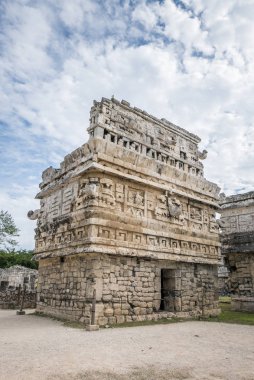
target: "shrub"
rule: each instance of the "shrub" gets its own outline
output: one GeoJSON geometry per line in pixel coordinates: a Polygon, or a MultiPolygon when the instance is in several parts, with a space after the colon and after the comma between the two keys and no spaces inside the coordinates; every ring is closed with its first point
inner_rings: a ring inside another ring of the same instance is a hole
{"type": "Polygon", "coordinates": [[[38,263],[34,260],[33,259],[33,251],[22,250],[10,252],[2,250],[0,250],[0,268],[7,268],[15,265],[19,265],[33,269],[38,269],[38,263]]]}

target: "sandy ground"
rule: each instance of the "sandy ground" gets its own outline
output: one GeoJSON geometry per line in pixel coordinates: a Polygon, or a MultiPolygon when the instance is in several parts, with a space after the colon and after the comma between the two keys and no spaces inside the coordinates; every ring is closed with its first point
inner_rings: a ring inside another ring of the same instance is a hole
{"type": "Polygon", "coordinates": [[[95,332],[88,332],[63,326],[61,322],[32,315],[19,316],[15,315],[15,311],[0,310],[0,380],[59,379],[101,379],[105,380],[118,379],[194,379],[213,380],[217,379],[240,380],[254,380],[254,326],[248,326],[207,322],[185,322],[171,324],[125,328],[105,329],[95,332]]]}

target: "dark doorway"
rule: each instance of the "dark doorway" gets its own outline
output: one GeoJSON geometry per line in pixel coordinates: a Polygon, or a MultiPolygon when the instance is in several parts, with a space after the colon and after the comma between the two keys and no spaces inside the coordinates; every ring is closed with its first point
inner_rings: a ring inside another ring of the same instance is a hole
{"type": "Polygon", "coordinates": [[[0,284],[0,290],[4,291],[8,288],[9,282],[7,281],[1,281],[0,284]]]}
{"type": "Polygon", "coordinates": [[[179,291],[176,290],[176,271],[173,269],[162,269],[161,272],[161,310],[169,311],[172,312],[179,311],[178,308],[178,304],[176,301],[176,297],[180,297],[179,291]]]}

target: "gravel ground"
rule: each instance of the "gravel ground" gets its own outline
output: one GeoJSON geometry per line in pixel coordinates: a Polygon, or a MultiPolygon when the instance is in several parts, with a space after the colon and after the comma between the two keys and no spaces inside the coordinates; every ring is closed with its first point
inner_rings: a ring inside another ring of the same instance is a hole
{"type": "Polygon", "coordinates": [[[203,322],[185,322],[172,324],[109,329],[102,329],[96,332],[87,332],[83,330],[63,326],[61,322],[32,315],[17,316],[13,310],[0,310],[0,380],[58,379],[121,380],[169,380],[174,379],[223,380],[254,380],[254,327],[250,326],[203,322]]]}

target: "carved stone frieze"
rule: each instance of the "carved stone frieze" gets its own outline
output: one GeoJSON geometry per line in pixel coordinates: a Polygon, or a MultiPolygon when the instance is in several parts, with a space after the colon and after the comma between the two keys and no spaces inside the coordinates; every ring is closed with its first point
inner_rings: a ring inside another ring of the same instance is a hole
{"type": "Polygon", "coordinates": [[[115,193],[113,189],[113,184],[112,180],[105,178],[95,178],[91,177],[87,178],[81,180],[78,194],[77,198],[74,203],[74,209],[79,210],[86,208],[96,206],[100,207],[104,207],[115,208],[115,193]]]}

